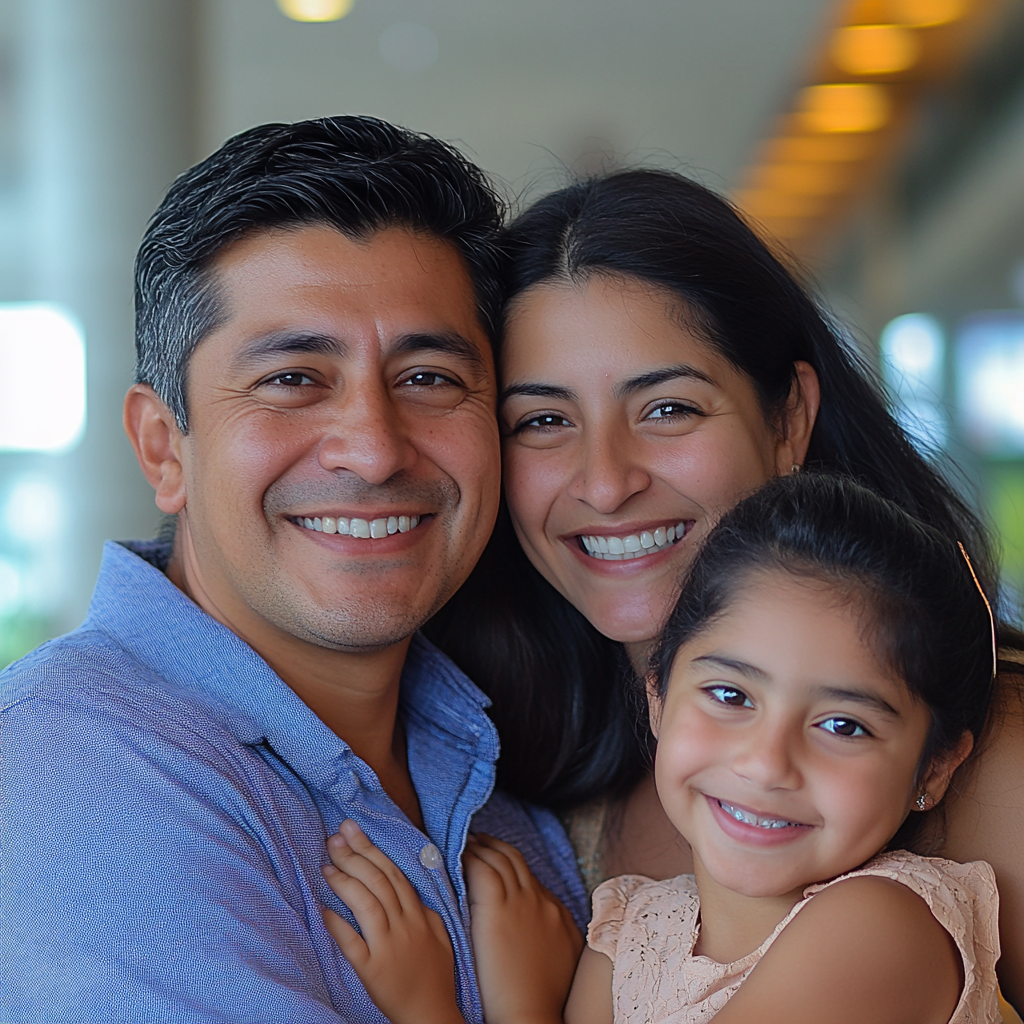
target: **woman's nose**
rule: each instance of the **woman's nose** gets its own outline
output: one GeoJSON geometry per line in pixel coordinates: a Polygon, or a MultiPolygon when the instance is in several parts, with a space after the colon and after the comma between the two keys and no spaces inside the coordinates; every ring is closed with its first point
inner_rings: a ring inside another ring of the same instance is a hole
{"type": "Polygon", "coordinates": [[[803,780],[798,765],[798,751],[799,739],[795,730],[784,723],[767,722],[742,731],[734,754],[732,768],[736,774],[761,789],[797,789],[803,780]]]}
{"type": "Polygon", "coordinates": [[[607,430],[583,440],[581,463],[570,487],[570,496],[586,503],[601,514],[612,514],[630,498],[650,486],[652,477],[643,465],[635,444],[631,438],[613,430],[607,430]]]}

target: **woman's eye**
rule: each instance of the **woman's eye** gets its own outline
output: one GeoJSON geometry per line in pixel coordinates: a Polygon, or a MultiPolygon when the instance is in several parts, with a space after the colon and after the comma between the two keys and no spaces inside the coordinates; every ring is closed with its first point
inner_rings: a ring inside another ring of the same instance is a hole
{"type": "Polygon", "coordinates": [[[837,736],[848,737],[867,736],[871,734],[857,721],[850,719],[838,717],[834,717],[819,723],[819,727],[837,736]]]}
{"type": "Polygon", "coordinates": [[[700,411],[693,406],[676,401],[667,401],[659,404],[650,411],[645,418],[649,420],[677,419],[689,415],[701,415],[700,411]]]}
{"type": "Polygon", "coordinates": [[[534,416],[520,422],[515,429],[517,432],[524,429],[537,429],[542,430],[572,426],[571,422],[559,414],[551,413],[542,413],[534,416]]]}
{"type": "Polygon", "coordinates": [[[705,690],[716,702],[730,706],[741,707],[754,707],[753,703],[744,692],[731,686],[719,684],[705,687],[705,690]]]}

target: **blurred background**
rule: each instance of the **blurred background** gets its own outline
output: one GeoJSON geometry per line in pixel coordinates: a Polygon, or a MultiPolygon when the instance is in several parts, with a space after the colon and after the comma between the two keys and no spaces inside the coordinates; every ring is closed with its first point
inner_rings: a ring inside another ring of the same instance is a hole
{"type": "Polygon", "coordinates": [[[630,163],[682,169],[732,198],[813,280],[819,294],[883,373],[899,417],[998,530],[1003,550],[1002,613],[1020,622],[1024,603],[1024,0],[343,0],[0,0],[0,666],[82,620],[105,539],[153,535],[159,516],[120,427],[121,401],[133,373],[131,262],[146,221],[173,178],[232,134],[258,123],[347,112],[372,114],[453,141],[496,177],[512,203],[522,203],[576,175],[630,163]]]}

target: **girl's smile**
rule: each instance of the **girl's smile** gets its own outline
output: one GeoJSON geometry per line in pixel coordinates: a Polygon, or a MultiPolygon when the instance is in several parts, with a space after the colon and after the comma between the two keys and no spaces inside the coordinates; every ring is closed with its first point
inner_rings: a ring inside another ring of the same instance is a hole
{"type": "Polygon", "coordinates": [[[656,777],[660,798],[671,820],[693,847],[699,881],[754,897],[800,897],[804,886],[848,871],[884,848],[906,816],[922,786],[938,788],[938,780],[917,774],[931,720],[928,710],[875,653],[874,624],[867,621],[861,597],[777,570],[749,572],[724,612],[677,653],[663,707],[651,707],[658,737],[656,777]]]}

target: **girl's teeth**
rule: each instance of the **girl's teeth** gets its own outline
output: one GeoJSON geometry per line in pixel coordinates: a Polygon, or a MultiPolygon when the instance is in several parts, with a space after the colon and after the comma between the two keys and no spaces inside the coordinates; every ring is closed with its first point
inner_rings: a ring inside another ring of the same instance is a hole
{"type": "Polygon", "coordinates": [[[791,827],[797,824],[786,820],[762,817],[735,807],[719,800],[719,804],[725,812],[738,821],[761,828],[778,828],[791,827]]]}
{"type": "Polygon", "coordinates": [[[685,521],[669,527],[659,527],[653,531],[644,531],[639,534],[622,537],[608,536],[581,536],[581,541],[587,553],[593,557],[605,560],[629,560],[662,550],[684,537],[686,530],[685,521]]]}
{"type": "Polygon", "coordinates": [[[422,519],[418,516],[404,516],[380,518],[368,521],[364,519],[343,517],[302,518],[298,521],[307,529],[313,531],[350,536],[361,539],[380,538],[397,533],[406,533],[418,526],[422,519]]]}

